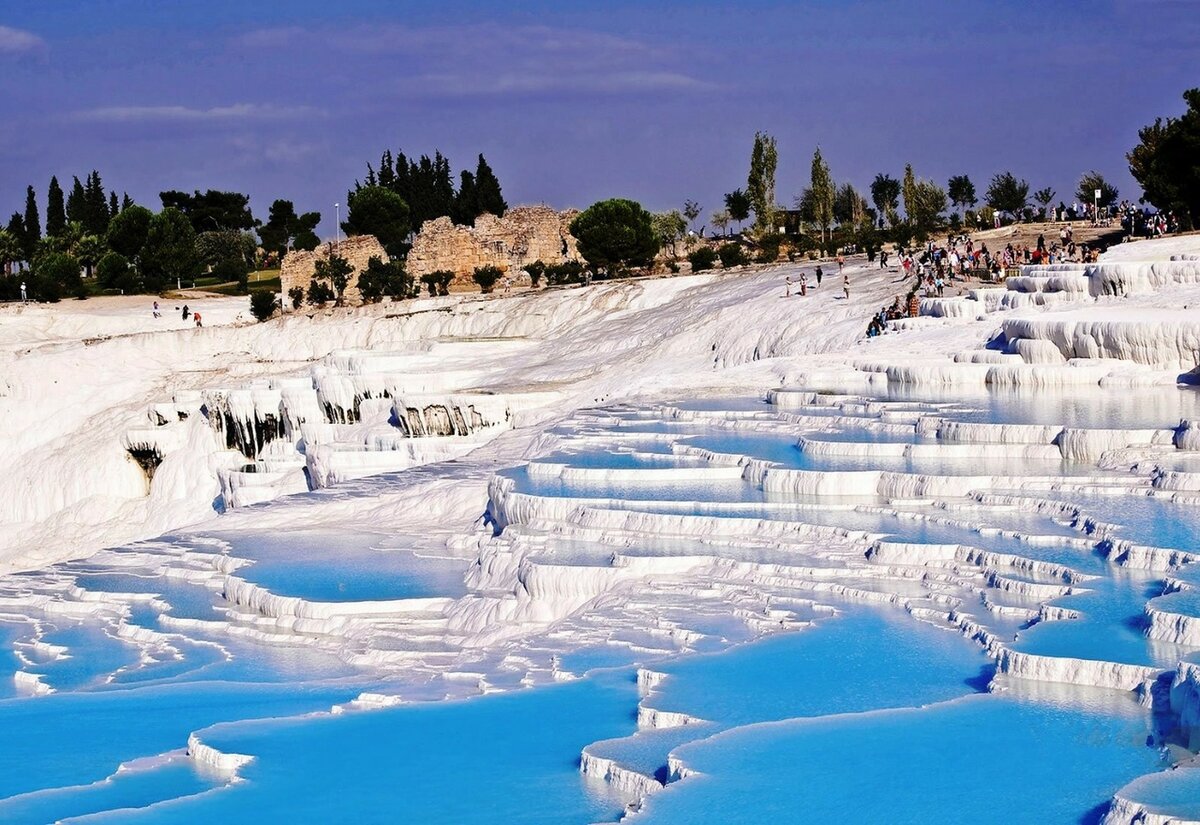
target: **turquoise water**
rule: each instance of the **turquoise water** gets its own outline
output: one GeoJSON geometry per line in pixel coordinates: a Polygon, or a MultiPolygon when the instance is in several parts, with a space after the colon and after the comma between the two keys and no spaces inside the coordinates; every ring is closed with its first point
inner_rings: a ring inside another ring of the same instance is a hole
{"type": "MultiPolygon", "coordinates": [[[[481,594],[466,589],[474,551],[452,559],[442,536],[407,536],[388,524],[167,537],[28,576],[0,577],[0,595],[60,590],[65,579],[95,594],[155,594],[92,618],[31,611],[42,641],[68,649],[61,660],[31,653],[32,624],[0,621],[0,668],[39,673],[54,695],[19,699],[11,681],[0,679],[0,822],[43,822],[85,815],[88,822],[614,822],[630,799],[578,771],[582,749],[664,780],[669,754],[703,775],[672,783],[647,804],[646,822],[1095,822],[1109,796],[1135,778],[1168,766],[1147,740],[1155,726],[1131,695],[1005,680],[1002,693],[985,695],[993,669],[976,643],[893,608],[871,608],[804,585],[784,567],[812,568],[813,581],[911,598],[917,607],[954,602],[1020,651],[1170,668],[1195,652],[1146,641],[1143,611],[1168,576],[1200,583],[1197,569],[1142,573],[1112,567],[1080,531],[1045,516],[955,499],[948,506],[820,496],[778,501],[744,480],[572,482],[535,478],[521,468],[503,471],[526,493],[615,500],[608,506],[667,513],[767,518],[858,530],[916,544],[959,544],[1060,564],[1100,577],[1085,592],[1053,601],[1082,617],[1025,626],[1025,614],[991,615],[982,601],[1036,609],[1039,600],[999,591],[969,564],[914,569],[899,579],[864,558],[868,542],[791,544],[687,534],[596,536],[544,524],[522,526],[529,553],[511,590],[481,594]],[[779,565],[779,569],[723,582],[707,567],[685,586],[649,580],[591,599],[567,618],[543,627],[535,610],[509,648],[459,647],[463,629],[446,630],[438,612],[389,617],[347,645],[346,658],[376,651],[414,656],[389,674],[348,666],[334,649],[337,630],[287,625],[225,603],[214,563],[222,554],[249,561],[233,573],[278,595],[340,603],[434,597],[501,604],[485,618],[499,627],[506,608],[536,586],[532,565],[609,568],[661,556],[779,565]],[[636,732],[635,664],[668,674],[644,705],[705,720],[682,728],[636,732]],[[254,756],[235,786],[179,753],[195,730],[214,748],[254,756]],[[508,693],[329,715],[328,709],[369,690],[426,699],[469,696],[486,684],[513,689],[508,693]],[[115,636],[121,623],[170,635],[145,649],[115,636]],[[751,640],[784,613],[812,629],[751,640]],[[206,584],[163,573],[184,566],[212,576],[206,584]],[[547,662],[585,678],[553,686],[547,662]]],[[[771,405],[745,397],[679,401],[674,407],[766,420],[764,432],[659,417],[658,408],[595,410],[582,439],[566,424],[562,450],[542,460],[589,468],[637,469],[706,466],[697,458],[670,454],[672,442],[818,471],[880,469],[947,474],[1067,475],[1097,471],[1056,462],[814,457],[795,446],[805,428],[771,417],[771,405]],[[604,441],[606,432],[652,436],[604,441]]],[[[1152,389],[1132,404],[1128,393],[936,395],[924,391],[891,393],[910,402],[953,401],[933,415],[968,420],[1096,426],[1169,426],[1200,414],[1200,394],[1152,389]]],[[[1138,543],[1195,550],[1200,536],[1200,510],[1144,496],[1085,496],[1063,491],[1043,495],[1073,502],[1138,543]]],[[[1172,811],[1190,812],[1197,782],[1174,771],[1132,785],[1172,811]]],[[[906,443],[922,439],[855,426],[817,437],[841,442],[906,443]]],[[[1196,596],[1162,596],[1162,604],[1195,613],[1196,596]]],[[[1006,578],[1042,581],[1041,575],[1002,567],[1006,578]]],[[[843,415],[837,407],[817,408],[813,415],[843,415]]]]}
{"type": "Polygon", "coordinates": [[[1039,822],[1072,823],[1093,821],[1111,795],[1134,776],[1163,767],[1158,751],[1145,745],[1146,715],[1131,698],[1118,705],[1093,708],[1072,703],[1017,698],[1001,694],[970,696],[930,707],[847,715],[744,728],[680,748],[675,754],[704,775],[687,779],[650,798],[644,818],[647,823],[752,823],[777,822],[918,823],[941,822],[988,823],[1039,822]]]}
{"type": "Polygon", "coordinates": [[[226,751],[256,754],[256,761],[243,771],[247,781],[219,793],[166,805],[138,814],[124,812],[96,821],[142,823],[261,822],[265,811],[273,821],[312,822],[478,822],[585,823],[616,819],[624,804],[602,786],[587,782],[579,773],[577,759],[583,747],[594,740],[632,733],[636,690],[631,671],[625,670],[570,684],[458,702],[436,703],[315,719],[237,725],[217,731],[208,741],[226,751]]]}

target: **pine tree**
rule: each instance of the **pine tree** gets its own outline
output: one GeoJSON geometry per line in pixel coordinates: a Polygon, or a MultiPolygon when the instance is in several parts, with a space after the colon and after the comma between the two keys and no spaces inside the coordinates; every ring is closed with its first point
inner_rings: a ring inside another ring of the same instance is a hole
{"type": "Polygon", "coordinates": [[[23,224],[24,229],[22,238],[24,251],[26,255],[26,260],[32,260],[38,241],[42,238],[40,219],[34,189],[31,184],[27,189],[27,194],[23,224]]]}
{"type": "Polygon", "coordinates": [[[59,237],[65,229],[67,221],[63,191],[57,180],[56,176],[52,176],[49,183],[46,222],[46,232],[49,237],[59,237]]]}
{"type": "Polygon", "coordinates": [[[123,196],[120,211],[124,212],[132,206],[135,205],[133,200],[127,193],[123,193],[123,196]]]}
{"type": "Polygon", "coordinates": [[[114,190],[110,192],[109,201],[109,206],[108,208],[110,220],[118,214],[120,210],[116,192],[114,190]]]}
{"type": "Polygon", "coordinates": [[[500,184],[496,176],[481,153],[478,158],[474,181],[478,211],[476,215],[486,213],[501,217],[506,211],[508,206],[503,197],[500,184]]]}

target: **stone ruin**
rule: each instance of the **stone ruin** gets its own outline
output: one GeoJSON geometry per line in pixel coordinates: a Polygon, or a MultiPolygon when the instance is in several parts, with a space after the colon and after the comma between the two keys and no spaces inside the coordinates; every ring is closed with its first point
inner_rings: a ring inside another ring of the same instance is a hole
{"type": "Polygon", "coordinates": [[[335,253],[346,259],[353,269],[344,297],[346,304],[357,304],[362,302],[358,287],[358,278],[372,257],[380,257],[385,263],[390,259],[379,241],[372,235],[352,236],[336,243],[332,242],[323,244],[313,251],[292,251],[287,253],[282,261],[280,271],[281,289],[285,311],[290,311],[292,306],[289,291],[297,285],[307,292],[313,278],[317,261],[327,259],[335,253]]]}
{"type": "Polygon", "coordinates": [[[472,278],[475,269],[487,265],[494,265],[512,275],[515,285],[529,285],[528,277],[519,273],[524,266],[539,260],[549,265],[580,259],[575,238],[570,234],[569,225],[578,213],[575,209],[559,212],[547,206],[525,206],[511,209],[502,217],[486,214],[477,217],[474,227],[455,225],[447,216],[425,222],[415,239],[407,260],[407,270],[417,280],[431,272],[447,270],[456,273],[450,288],[478,289],[472,278]]]}

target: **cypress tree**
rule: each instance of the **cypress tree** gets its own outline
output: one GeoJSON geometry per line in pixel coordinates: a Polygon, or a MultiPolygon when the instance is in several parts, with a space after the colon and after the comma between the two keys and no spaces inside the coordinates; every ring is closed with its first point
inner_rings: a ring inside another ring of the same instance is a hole
{"type": "Polygon", "coordinates": [[[134,205],[134,201],[127,193],[123,193],[123,196],[121,206],[121,210],[122,212],[134,205]]]}
{"type": "Polygon", "coordinates": [[[46,221],[46,232],[49,237],[58,237],[62,234],[66,227],[67,220],[65,208],[64,194],[55,175],[49,182],[46,221]]]}
{"type": "Polygon", "coordinates": [[[87,202],[84,186],[75,175],[71,194],[67,197],[66,208],[67,217],[69,222],[84,224],[86,216],[87,202]]]}
{"type": "Polygon", "coordinates": [[[7,230],[16,240],[23,255],[27,246],[25,238],[25,231],[24,222],[19,212],[14,212],[10,218],[7,226],[7,230]]]}
{"type": "Polygon", "coordinates": [[[37,242],[41,239],[41,224],[34,189],[31,184],[27,189],[27,195],[23,222],[24,230],[23,234],[24,250],[27,260],[31,260],[36,249],[37,242]]]}
{"type": "Polygon", "coordinates": [[[109,202],[109,206],[108,208],[110,220],[118,214],[120,210],[117,196],[115,190],[110,193],[109,202]]]}
{"type": "Polygon", "coordinates": [[[489,213],[501,218],[507,209],[507,204],[502,195],[500,183],[482,153],[478,157],[477,167],[474,180],[478,210],[475,214],[489,213]]]}
{"type": "Polygon", "coordinates": [[[452,216],[455,223],[462,225],[473,225],[477,216],[481,213],[475,177],[468,170],[462,170],[461,175],[461,181],[455,201],[455,210],[452,216]]]}
{"type": "Polygon", "coordinates": [[[94,169],[88,177],[85,187],[86,204],[85,209],[84,227],[87,234],[102,235],[106,232],[110,217],[107,199],[99,172],[94,169]]]}

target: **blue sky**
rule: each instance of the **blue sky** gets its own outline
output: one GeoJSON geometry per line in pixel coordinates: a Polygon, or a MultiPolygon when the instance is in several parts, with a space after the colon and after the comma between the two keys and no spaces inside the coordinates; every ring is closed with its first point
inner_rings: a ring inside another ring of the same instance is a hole
{"type": "Polygon", "coordinates": [[[1008,169],[1069,201],[1080,173],[1095,168],[1109,176],[1125,196],[1138,194],[1123,159],[1141,125],[1182,110],[1181,92],[1200,83],[1200,2],[1192,0],[1095,0],[1091,2],[889,2],[599,3],[444,2],[425,4],[368,0],[264,2],[127,0],[6,0],[0,7],[0,212],[20,208],[25,185],[33,182],[42,198],[47,180],[100,169],[106,183],[157,209],[160,189],[225,188],[249,192],[258,216],[278,196],[326,214],[385,147],[414,154],[441,149],[458,170],[485,152],[512,203],[537,202],[582,207],[604,196],[631,196],[654,210],[676,207],[689,197],[716,209],[722,193],[744,184],[753,132],[764,129],[779,139],[779,200],[788,204],[806,183],[812,150],[819,144],[836,178],[864,189],[877,171],[900,175],[906,162],[942,184],[952,174],[969,173],[981,192],[992,174],[1008,169]]]}

